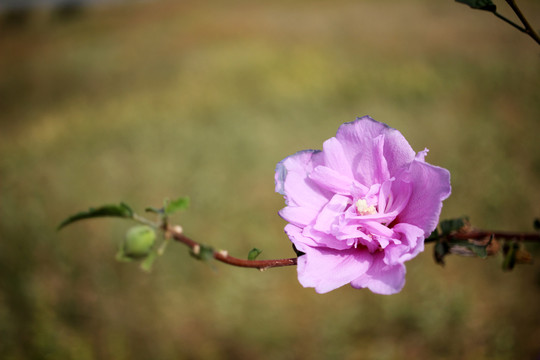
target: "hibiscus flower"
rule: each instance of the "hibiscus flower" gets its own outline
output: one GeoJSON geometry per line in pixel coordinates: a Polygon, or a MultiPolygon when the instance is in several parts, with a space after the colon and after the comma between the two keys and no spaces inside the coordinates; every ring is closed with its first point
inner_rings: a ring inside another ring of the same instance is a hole
{"type": "Polygon", "coordinates": [[[277,164],[275,177],[276,191],[284,196],[286,205],[278,214],[289,223],[285,227],[285,231],[297,250],[304,253],[298,257],[298,281],[305,287],[314,287],[318,293],[325,293],[349,283],[355,288],[367,288],[377,294],[393,294],[399,292],[405,284],[405,270],[404,262],[413,258],[424,250],[424,240],[436,228],[444,199],[451,194],[450,173],[445,169],[424,162],[428,149],[416,154],[400,132],[366,116],[340,126],[336,135],[324,142],[322,151],[310,150],[301,151],[284,159],[277,164]]]}

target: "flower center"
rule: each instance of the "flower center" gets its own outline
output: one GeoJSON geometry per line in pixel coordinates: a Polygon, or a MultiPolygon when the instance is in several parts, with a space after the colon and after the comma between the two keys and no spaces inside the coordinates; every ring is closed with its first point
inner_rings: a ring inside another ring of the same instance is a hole
{"type": "Polygon", "coordinates": [[[355,204],[357,211],[359,215],[371,215],[376,213],[377,212],[376,208],[372,205],[368,205],[367,201],[364,199],[359,199],[355,204]]]}

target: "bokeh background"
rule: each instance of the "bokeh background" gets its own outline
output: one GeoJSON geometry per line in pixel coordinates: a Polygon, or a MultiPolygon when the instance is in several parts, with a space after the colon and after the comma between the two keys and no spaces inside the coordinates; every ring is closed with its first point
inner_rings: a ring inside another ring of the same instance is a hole
{"type": "MultiPolygon", "coordinates": [[[[320,148],[342,123],[367,114],[402,131],[416,151],[429,148],[428,161],[451,170],[453,195],[445,202],[441,218],[469,215],[474,225],[486,229],[532,231],[533,218],[540,217],[540,48],[530,39],[493,16],[450,1],[319,1],[185,0],[33,8],[29,11],[2,9],[0,37],[0,359],[533,359],[540,355],[540,253],[537,246],[527,245],[538,263],[503,273],[500,256],[486,260],[449,257],[445,268],[434,264],[431,247],[407,265],[407,284],[399,295],[383,296],[344,287],[322,296],[297,284],[295,268],[271,269],[265,272],[194,261],[183,246],[171,244],[150,275],[140,271],[137,265],[115,262],[115,252],[130,223],[110,219],[82,222],[57,233],[56,226],[67,216],[91,206],[125,201],[141,213],[146,206],[159,206],[164,198],[188,195],[192,201],[191,210],[174,217],[189,236],[243,258],[252,247],[262,248],[261,259],[294,256],[277,211],[284,206],[282,197],[274,192],[274,165],[288,154],[307,148],[320,148]]],[[[540,2],[519,1],[532,24],[540,28],[540,2]]],[[[498,2],[502,13],[512,17],[503,1],[498,2]]]]}

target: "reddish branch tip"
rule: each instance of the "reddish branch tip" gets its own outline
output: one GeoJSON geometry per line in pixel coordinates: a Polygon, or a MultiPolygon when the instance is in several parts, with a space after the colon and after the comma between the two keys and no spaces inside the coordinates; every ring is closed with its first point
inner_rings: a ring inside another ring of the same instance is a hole
{"type": "MultiPolygon", "coordinates": [[[[270,260],[250,260],[233,257],[228,255],[227,251],[222,250],[220,251],[213,251],[213,258],[221,262],[234,266],[250,268],[255,268],[261,270],[265,270],[269,268],[289,266],[297,265],[297,258],[276,259],[270,260]]],[[[201,244],[191,239],[185,235],[175,227],[167,227],[166,232],[177,241],[186,245],[192,250],[199,249],[201,248],[201,244]]]]}

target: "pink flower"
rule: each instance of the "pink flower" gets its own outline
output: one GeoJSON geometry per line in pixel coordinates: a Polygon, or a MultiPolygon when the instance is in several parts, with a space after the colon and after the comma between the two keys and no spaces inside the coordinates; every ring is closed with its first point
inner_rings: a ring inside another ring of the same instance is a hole
{"type": "Polygon", "coordinates": [[[405,261],[412,259],[424,249],[424,240],[437,226],[443,200],[451,194],[449,171],[429,164],[424,161],[427,149],[416,154],[400,132],[366,116],[340,126],[336,136],[324,142],[322,151],[307,150],[299,152],[282,160],[276,167],[276,191],[283,195],[287,206],[278,213],[288,222],[285,231],[296,248],[305,254],[298,257],[298,281],[305,287],[314,287],[318,293],[325,293],[349,283],[355,288],[369,288],[372,292],[380,294],[395,294],[403,288],[405,281],[405,261]]]}

